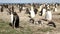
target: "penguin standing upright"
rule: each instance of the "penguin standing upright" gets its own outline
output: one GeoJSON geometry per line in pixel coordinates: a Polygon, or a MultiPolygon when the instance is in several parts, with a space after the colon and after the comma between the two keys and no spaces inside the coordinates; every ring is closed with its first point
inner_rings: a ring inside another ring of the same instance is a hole
{"type": "Polygon", "coordinates": [[[54,11],[57,12],[57,6],[55,6],[54,11]]]}
{"type": "Polygon", "coordinates": [[[31,5],[30,15],[31,17],[30,22],[34,23],[35,12],[34,11],[32,6],[31,5]]]}
{"type": "Polygon", "coordinates": [[[55,8],[55,12],[57,12],[57,8],[55,8]]]}
{"type": "Polygon", "coordinates": [[[57,6],[59,5],[55,4],[55,12],[57,12],[57,6]]]}
{"type": "Polygon", "coordinates": [[[51,21],[52,19],[52,14],[50,10],[48,9],[46,13],[45,18],[46,20],[51,21]]]}
{"type": "Polygon", "coordinates": [[[42,5],[40,6],[39,7],[38,11],[40,12],[42,9],[42,5]]]}
{"type": "Polygon", "coordinates": [[[20,6],[19,9],[20,13],[22,10],[22,6],[20,6]]]}
{"type": "Polygon", "coordinates": [[[33,7],[31,5],[31,11],[30,12],[31,18],[34,18],[35,17],[35,13],[33,7]]]}
{"type": "Polygon", "coordinates": [[[41,16],[45,16],[46,10],[45,6],[43,9],[42,7],[41,16]]]}
{"type": "Polygon", "coordinates": [[[26,14],[30,14],[28,7],[27,9],[26,7],[26,14]]]}
{"type": "Polygon", "coordinates": [[[3,12],[3,6],[1,6],[1,12],[3,12]]]}
{"type": "Polygon", "coordinates": [[[50,5],[48,3],[47,8],[48,9],[50,9],[50,5]]]}
{"type": "Polygon", "coordinates": [[[14,15],[13,20],[13,27],[18,28],[19,26],[19,17],[15,11],[13,14],[14,15]]]}
{"type": "Polygon", "coordinates": [[[11,26],[14,28],[18,28],[19,26],[19,17],[16,12],[11,12],[11,26]]]}
{"type": "Polygon", "coordinates": [[[38,10],[35,8],[34,10],[35,14],[37,14],[38,10]]]}

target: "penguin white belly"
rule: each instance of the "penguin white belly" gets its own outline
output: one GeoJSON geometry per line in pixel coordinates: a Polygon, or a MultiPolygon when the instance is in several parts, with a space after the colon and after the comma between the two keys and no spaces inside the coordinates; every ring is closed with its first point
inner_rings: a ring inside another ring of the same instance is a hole
{"type": "Polygon", "coordinates": [[[13,23],[13,14],[11,14],[11,23],[13,23]]]}
{"type": "Polygon", "coordinates": [[[30,11],[31,17],[32,18],[36,17],[35,16],[35,15],[34,11],[30,11]]]}
{"type": "Polygon", "coordinates": [[[42,10],[42,6],[39,6],[41,7],[37,10],[40,11],[42,10]]]}
{"type": "Polygon", "coordinates": [[[23,7],[23,11],[25,8],[26,7],[23,7]]]}
{"type": "Polygon", "coordinates": [[[46,9],[43,9],[42,14],[44,16],[46,12],[46,9]]]}
{"type": "Polygon", "coordinates": [[[50,21],[51,19],[52,21],[52,15],[51,11],[47,11],[46,14],[46,19],[50,21]]]}
{"type": "Polygon", "coordinates": [[[57,12],[57,8],[55,8],[55,12],[57,12]]]}

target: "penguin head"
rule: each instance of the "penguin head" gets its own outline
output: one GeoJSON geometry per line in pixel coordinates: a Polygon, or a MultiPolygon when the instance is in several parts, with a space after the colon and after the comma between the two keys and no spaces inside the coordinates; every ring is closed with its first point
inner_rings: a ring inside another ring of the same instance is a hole
{"type": "Polygon", "coordinates": [[[17,13],[15,12],[13,12],[13,15],[17,15],[17,13]]]}
{"type": "Polygon", "coordinates": [[[30,19],[30,22],[33,23],[34,23],[34,19],[30,19]]]}

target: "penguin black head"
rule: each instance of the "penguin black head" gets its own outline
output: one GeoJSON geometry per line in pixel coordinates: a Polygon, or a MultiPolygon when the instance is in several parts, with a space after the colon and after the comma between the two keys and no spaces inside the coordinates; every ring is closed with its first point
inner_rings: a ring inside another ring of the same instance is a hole
{"type": "Polygon", "coordinates": [[[39,24],[41,24],[41,21],[38,21],[39,24]]]}
{"type": "Polygon", "coordinates": [[[30,19],[30,22],[33,23],[34,23],[34,19],[30,19]]]}
{"type": "Polygon", "coordinates": [[[13,12],[13,15],[17,15],[17,13],[15,12],[13,12]]]}

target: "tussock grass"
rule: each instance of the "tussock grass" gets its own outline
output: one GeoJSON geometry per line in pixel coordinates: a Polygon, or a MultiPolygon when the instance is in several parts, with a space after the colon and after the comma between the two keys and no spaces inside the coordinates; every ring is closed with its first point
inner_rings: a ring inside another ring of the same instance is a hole
{"type": "Polygon", "coordinates": [[[53,29],[49,27],[45,28],[38,29],[38,31],[45,32],[46,32],[50,31],[50,33],[53,29]]]}

